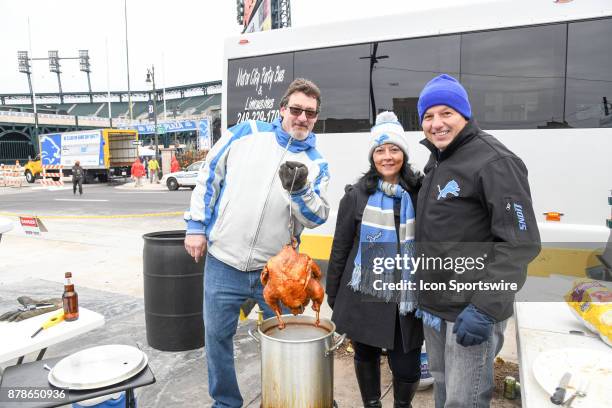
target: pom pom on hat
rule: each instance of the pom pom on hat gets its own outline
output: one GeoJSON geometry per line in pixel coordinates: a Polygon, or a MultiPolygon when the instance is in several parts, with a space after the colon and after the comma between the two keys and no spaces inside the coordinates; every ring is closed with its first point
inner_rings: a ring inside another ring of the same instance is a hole
{"type": "Polygon", "coordinates": [[[408,156],[408,144],[404,129],[394,113],[389,111],[384,111],[377,115],[375,126],[371,128],[371,141],[368,158],[371,158],[373,154],[374,149],[381,145],[389,143],[393,144],[399,147],[407,158],[408,156]]]}
{"type": "Polygon", "coordinates": [[[433,106],[444,105],[451,107],[462,115],[465,119],[470,119],[472,115],[471,108],[467,93],[463,86],[457,80],[451,76],[446,74],[442,74],[434,78],[427,83],[421,92],[417,105],[420,123],[422,123],[425,112],[433,106]]]}

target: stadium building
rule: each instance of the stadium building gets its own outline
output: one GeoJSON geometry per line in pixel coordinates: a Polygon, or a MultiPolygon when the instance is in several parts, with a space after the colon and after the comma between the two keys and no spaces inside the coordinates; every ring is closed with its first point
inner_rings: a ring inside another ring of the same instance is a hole
{"type": "Polygon", "coordinates": [[[155,95],[157,104],[153,104],[153,91],[132,91],[129,96],[127,91],[116,91],[106,92],[41,93],[35,95],[36,103],[36,115],[32,101],[32,95],[28,93],[12,94],[0,94],[0,163],[12,164],[17,160],[23,162],[38,153],[38,135],[86,129],[105,128],[137,128],[143,146],[152,146],[154,138],[153,124],[157,118],[159,144],[165,146],[178,144],[183,145],[188,149],[196,148],[198,135],[197,122],[207,119],[213,140],[218,139],[221,126],[221,81],[209,82],[158,89],[155,95]],[[130,113],[130,98],[132,102],[132,108],[130,113]]]}

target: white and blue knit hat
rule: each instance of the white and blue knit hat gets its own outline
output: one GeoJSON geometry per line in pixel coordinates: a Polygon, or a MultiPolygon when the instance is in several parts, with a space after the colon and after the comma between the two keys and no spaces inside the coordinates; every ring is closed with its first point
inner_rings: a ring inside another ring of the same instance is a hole
{"type": "Polygon", "coordinates": [[[408,144],[404,129],[395,114],[390,111],[384,111],[377,115],[375,126],[371,128],[371,142],[368,156],[371,160],[375,148],[388,143],[398,146],[403,152],[406,158],[408,157],[408,144]]]}

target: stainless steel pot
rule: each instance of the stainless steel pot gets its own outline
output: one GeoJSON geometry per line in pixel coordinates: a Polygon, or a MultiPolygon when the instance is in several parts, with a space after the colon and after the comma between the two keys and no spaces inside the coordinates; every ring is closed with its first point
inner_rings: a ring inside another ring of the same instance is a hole
{"type": "Polygon", "coordinates": [[[330,408],[334,406],[333,393],[333,352],[344,342],[345,334],[334,340],[335,324],[329,319],[321,318],[319,327],[314,326],[315,317],[283,315],[283,320],[286,324],[286,328],[280,331],[276,317],[267,319],[258,326],[257,334],[249,329],[249,335],[260,344],[261,364],[262,408],[330,408]]]}

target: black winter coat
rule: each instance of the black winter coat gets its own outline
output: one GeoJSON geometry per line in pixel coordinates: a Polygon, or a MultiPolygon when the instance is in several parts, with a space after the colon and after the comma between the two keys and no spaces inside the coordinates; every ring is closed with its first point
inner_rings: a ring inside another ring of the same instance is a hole
{"type": "MultiPolygon", "coordinates": [[[[352,186],[347,186],[345,194],[340,203],[331,255],[327,272],[326,289],[329,305],[333,308],[332,320],[336,324],[338,333],[346,333],[349,338],[355,341],[369,345],[393,350],[395,336],[396,318],[399,312],[397,302],[391,302],[387,303],[373,296],[354,291],[348,285],[351,279],[354,266],[354,260],[358,250],[362,216],[369,197],[364,185],[361,181],[352,186]]],[[[413,312],[405,316],[399,316],[404,352],[421,347],[423,341],[423,331],[421,319],[416,319],[413,312]]],[[[416,210],[416,193],[410,192],[411,197],[416,210]]]]}
{"type": "MultiPolygon", "coordinates": [[[[418,268],[416,275],[418,281],[449,282],[453,280],[491,284],[503,281],[517,283],[518,288],[522,287],[527,275],[527,264],[536,257],[540,250],[540,237],[531,199],[527,170],[522,160],[491,135],[479,129],[474,120],[470,120],[464,128],[442,153],[428,140],[421,141],[432,153],[425,169],[426,174],[418,198],[418,209],[416,213],[416,238],[419,248],[417,253],[432,258],[466,259],[470,257],[480,257],[485,260],[483,269],[464,270],[461,274],[455,269],[446,270],[418,268]]],[[[418,298],[419,307],[449,321],[454,321],[459,313],[470,303],[498,321],[508,319],[513,313],[514,292],[509,290],[495,291],[485,290],[455,291],[450,290],[420,291],[418,298]]]]}

